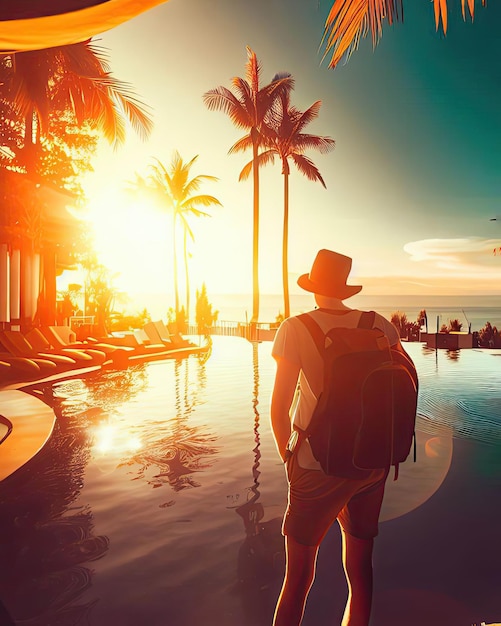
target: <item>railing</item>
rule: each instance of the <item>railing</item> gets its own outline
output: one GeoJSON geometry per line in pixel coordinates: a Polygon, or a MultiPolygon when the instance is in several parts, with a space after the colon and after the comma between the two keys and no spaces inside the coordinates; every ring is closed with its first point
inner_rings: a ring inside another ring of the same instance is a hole
{"type": "MultiPolygon", "coordinates": [[[[252,324],[233,321],[218,321],[215,325],[210,328],[209,332],[211,335],[236,336],[248,339],[250,341],[272,341],[275,335],[276,329],[275,325],[268,323],[260,323],[252,324]]],[[[190,324],[187,328],[186,334],[195,335],[199,334],[197,325],[190,324]]]]}
{"type": "Polygon", "coordinates": [[[93,326],[94,322],[95,316],[71,316],[69,319],[69,324],[72,329],[80,328],[82,326],[93,326]]]}

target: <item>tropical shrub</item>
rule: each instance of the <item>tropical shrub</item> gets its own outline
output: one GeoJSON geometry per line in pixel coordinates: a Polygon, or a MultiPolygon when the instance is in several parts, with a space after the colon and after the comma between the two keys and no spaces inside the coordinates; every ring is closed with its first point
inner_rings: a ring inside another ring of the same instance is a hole
{"type": "Polygon", "coordinates": [[[427,325],[427,313],[425,309],[424,309],[419,312],[416,322],[419,326],[420,330],[423,325],[427,325]]]}
{"type": "Polygon", "coordinates": [[[407,327],[409,323],[406,313],[398,311],[392,314],[390,321],[396,328],[399,333],[400,338],[407,338],[407,327]]]}
{"type": "Polygon", "coordinates": [[[203,283],[201,290],[196,292],[196,322],[199,335],[206,335],[210,334],[210,329],[217,320],[220,311],[212,311],[212,305],[209,303],[205,283],[203,283]]]}
{"type": "Polygon", "coordinates": [[[501,337],[498,330],[496,326],[492,326],[490,322],[486,322],[485,326],[478,332],[478,343],[479,347],[490,348],[501,348],[501,337]]]}
{"type": "Polygon", "coordinates": [[[463,324],[457,319],[452,319],[454,320],[449,320],[449,328],[450,332],[460,332],[462,328],[463,324]]]}
{"type": "Polygon", "coordinates": [[[110,315],[108,322],[109,332],[116,332],[129,331],[143,328],[145,324],[151,320],[150,314],[145,307],[141,312],[130,315],[124,315],[126,314],[116,312],[110,315]]]}
{"type": "Polygon", "coordinates": [[[442,324],[440,331],[441,333],[460,332],[462,328],[463,324],[457,319],[452,319],[454,320],[449,319],[448,324],[442,324]]]}

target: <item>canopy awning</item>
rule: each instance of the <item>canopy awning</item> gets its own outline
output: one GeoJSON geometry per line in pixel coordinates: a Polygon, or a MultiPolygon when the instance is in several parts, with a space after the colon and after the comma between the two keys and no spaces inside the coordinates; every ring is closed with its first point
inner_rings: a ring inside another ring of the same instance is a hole
{"type": "Polygon", "coordinates": [[[89,39],[169,0],[51,0],[1,0],[0,5],[0,53],[9,53],[47,48],[77,43],[89,39]]]}

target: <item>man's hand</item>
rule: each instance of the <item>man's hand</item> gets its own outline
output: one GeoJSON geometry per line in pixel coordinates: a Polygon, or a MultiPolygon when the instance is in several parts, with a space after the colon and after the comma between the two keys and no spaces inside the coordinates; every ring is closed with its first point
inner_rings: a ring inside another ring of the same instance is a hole
{"type": "Polygon", "coordinates": [[[272,428],[278,452],[283,461],[285,461],[286,449],[291,432],[291,422],[289,413],[296,388],[299,374],[299,366],[296,365],[282,358],[278,358],[276,375],[271,400],[271,406],[270,411],[272,428]]]}

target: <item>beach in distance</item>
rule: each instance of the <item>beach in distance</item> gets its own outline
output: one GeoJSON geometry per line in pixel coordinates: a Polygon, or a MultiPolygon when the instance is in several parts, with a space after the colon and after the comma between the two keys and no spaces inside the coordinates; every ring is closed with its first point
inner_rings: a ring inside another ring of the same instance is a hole
{"type": "MultiPolygon", "coordinates": [[[[439,326],[447,324],[450,319],[458,319],[463,325],[462,330],[467,330],[470,323],[472,331],[478,331],[487,321],[501,329],[501,295],[460,295],[456,296],[418,295],[371,295],[359,294],[350,299],[348,303],[351,307],[377,311],[389,319],[394,312],[399,311],[406,314],[410,321],[415,321],[420,311],[424,308],[427,313],[429,333],[436,331],[438,316],[439,326]]],[[[214,310],[219,311],[218,320],[223,321],[235,321],[244,322],[250,319],[252,312],[252,296],[243,294],[209,294],[209,298],[214,310]]],[[[279,313],[284,311],[282,295],[261,294],[260,299],[260,322],[273,322],[279,313]]],[[[312,294],[291,294],[291,315],[307,311],[316,305],[312,294]]]]}

